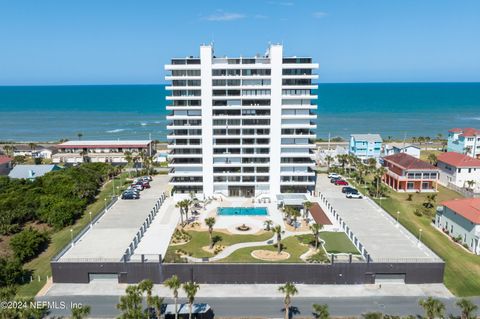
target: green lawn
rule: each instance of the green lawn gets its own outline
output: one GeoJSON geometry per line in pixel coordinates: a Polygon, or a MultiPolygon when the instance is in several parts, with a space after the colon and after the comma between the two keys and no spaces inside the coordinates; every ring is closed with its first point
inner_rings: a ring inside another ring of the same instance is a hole
{"type": "Polygon", "coordinates": [[[435,154],[437,156],[442,153],[441,151],[437,150],[424,150],[422,149],[420,153],[420,159],[428,162],[428,156],[431,154],[435,154]]]}
{"type": "MultiPolygon", "coordinates": [[[[439,231],[432,226],[432,218],[427,216],[416,216],[414,213],[415,208],[425,201],[427,194],[420,194],[414,193],[411,201],[407,201],[408,194],[391,191],[388,193],[389,198],[375,201],[394,217],[397,218],[397,211],[400,212],[399,219],[400,223],[410,231],[413,235],[418,235],[420,229],[422,229],[422,241],[446,262],[444,283],[451,292],[458,296],[476,296],[480,295],[480,257],[467,252],[461,247],[454,243],[439,231]]],[[[439,191],[437,197],[437,204],[443,201],[463,197],[459,194],[446,188],[439,186],[439,191]]]]}
{"type": "MultiPolygon", "coordinates": [[[[267,261],[260,260],[255,258],[251,256],[251,252],[255,250],[267,250],[276,251],[277,249],[272,245],[265,245],[267,246],[262,246],[243,248],[236,251],[227,257],[217,262],[234,263],[264,263],[267,261]]],[[[299,257],[303,254],[308,251],[308,246],[301,244],[298,238],[291,236],[281,241],[284,246],[284,250],[290,254],[290,258],[280,261],[276,261],[276,263],[303,263],[304,261],[299,257]]]]}
{"type": "Polygon", "coordinates": [[[328,253],[343,253],[360,254],[357,249],[344,232],[320,232],[320,238],[325,241],[324,247],[328,253]]]}
{"type": "MultiPolygon", "coordinates": [[[[191,239],[188,243],[181,245],[170,245],[167,251],[166,256],[171,256],[175,251],[180,249],[185,251],[191,254],[191,256],[197,258],[211,257],[214,255],[206,251],[201,248],[210,244],[210,239],[208,231],[188,231],[188,233],[191,237],[191,239]]],[[[239,234],[237,235],[229,235],[225,233],[213,231],[213,236],[219,236],[223,239],[216,245],[229,246],[239,243],[244,242],[249,242],[264,241],[272,238],[273,234],[272,232],[264,232],[260,234],[246,235],[239,234]]]]}
{"type": "MultiPolygon", "coordinates": [[[[77,220],[74,225],[65,228],[59,231],[55,232],[51,235],[51,241],[47,249],[36,258],[25,264],[24,268],[32,271],[34,279],[31,283],[19,286],[17,292],[18,296],[25,297],[34,297],[46,282],[46,276],[51,276],[50,260],[57,254],[70,242],[71,238],[70,229],[73,229],[73,234],[74,236],[80,232],[84,227],[88,225],[90,221],[90,217],[88,213],[84,213],[82,217],[77,220]],[[40,281],[38,281],[38,276],[40,276],[40,281]]],[[[111,181],[105,184],[98,196],[96,201],[87,207],[85,212],[92,212],[92,219],[104,209],[105,203],[104,199],[110,200],[113,193],[112,186],[113,186],[111,181]]],[[[115,188],[125,183],[125,175],[115,178],[115,188]]]]}

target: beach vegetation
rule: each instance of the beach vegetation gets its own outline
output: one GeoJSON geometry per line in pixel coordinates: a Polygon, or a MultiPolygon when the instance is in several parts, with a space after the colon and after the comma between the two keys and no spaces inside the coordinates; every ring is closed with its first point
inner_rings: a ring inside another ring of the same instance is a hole
{"type": "Polygon", "coordinates": [[[34,257],[43,250],[45,249],[48,244],[49,240],[49,235],[45,232],[41,232],[30,227],[26,228],[11,238],[10,245],[14,255],[17,258],[22,262],[24,262],[34,257]]]}

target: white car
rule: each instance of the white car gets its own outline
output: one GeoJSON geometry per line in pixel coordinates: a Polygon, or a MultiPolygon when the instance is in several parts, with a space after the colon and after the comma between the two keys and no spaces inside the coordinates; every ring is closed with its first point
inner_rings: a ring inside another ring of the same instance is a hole
{"type": "Polygon", "coordinates": [[[334,178],[340,178],[341,176],[339,174],[335,173],[331,173],[327,175],[329,176],[328,177],[329,179],[334,178]]]}
{"type": "Polygon", "coordinates": [[[357,193],[348,193],[346,196],[346,198],[353,199],[361,199],[364,197],[361,194],[357,193]]]}

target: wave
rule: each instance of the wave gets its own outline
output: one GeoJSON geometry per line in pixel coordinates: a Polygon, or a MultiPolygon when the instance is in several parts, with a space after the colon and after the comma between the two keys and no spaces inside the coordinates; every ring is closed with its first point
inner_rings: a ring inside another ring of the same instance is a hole
{"type": "Polygon", "coordinates": [[[145,122],[141,122],[140,126],[141,124],[141,126],[145,126],[148,124],[145,122]]]}
{"type": "Polygon", "coordinates": [[[127,130],[125,129],[114,129],[112,130],[107,130],[106,133],[117,133],[122,132],[127,130]]]}

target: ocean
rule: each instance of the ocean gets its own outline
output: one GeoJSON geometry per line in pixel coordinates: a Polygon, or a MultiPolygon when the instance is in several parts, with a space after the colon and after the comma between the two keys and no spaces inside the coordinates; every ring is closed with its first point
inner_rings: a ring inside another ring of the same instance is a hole
{"type": "MultiPolygon", "coordinates": [[[[57,141],[61,139],[77,139],[80,132],[83,139],[147,139],[151,133],[151,138],[166,141],[166,93],[164,85],[98,85],[94,86],[0,86],[0,141],[57,141]]],[[[377,83],[353,84],[319,84],[318,95],[318,120],[317,137],[324,138],[338,136],[347,137],[352,133],[379,133],[385,137],[399,138],[417,136],[429,136],[434,137],[439,133],[446,135],[449,128],[456,127],[480,127],[480,83],[377,83]]]]}

